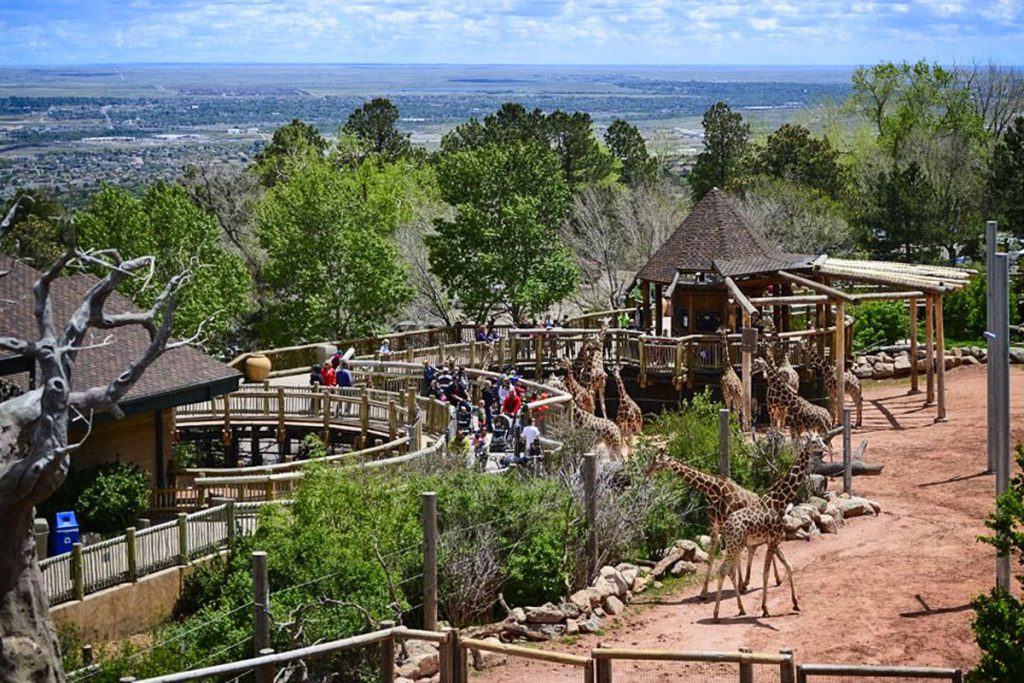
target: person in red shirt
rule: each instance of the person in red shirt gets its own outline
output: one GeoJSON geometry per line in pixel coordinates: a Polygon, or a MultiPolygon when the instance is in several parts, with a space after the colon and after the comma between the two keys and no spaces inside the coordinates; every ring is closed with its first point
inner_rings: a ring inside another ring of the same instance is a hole
{"type": "Polygon", "coordinates": [[[324,362],[322,370],[323,382],[324,386],[331,387],[336,386],[336,372],[329,362],[324,362]]]}
{"type": "Polygon", "coordinates": [[[518,415],[522,406],[522,399],[516,391],[510,391],[506,397],[502,405],[502,413],[513,417],[514,418],[518,415]]]}

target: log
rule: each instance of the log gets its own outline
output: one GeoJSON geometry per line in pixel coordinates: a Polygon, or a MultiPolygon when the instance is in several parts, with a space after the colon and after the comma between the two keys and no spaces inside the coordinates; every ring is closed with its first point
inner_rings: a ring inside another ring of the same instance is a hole
{"type": "MultiPolygon", "coordinates": [[[[814,455],[811,464],[811,473],[823,475],[829,477],[843,476],[844,467],[842,462],[826,463],[822,460],[820,455],[814,455]]],[[[881,474],[885,465],[865,463],[862,459],[857,458],[852,461],[852,472],[853,476],[877,476],[881,474]]]]}

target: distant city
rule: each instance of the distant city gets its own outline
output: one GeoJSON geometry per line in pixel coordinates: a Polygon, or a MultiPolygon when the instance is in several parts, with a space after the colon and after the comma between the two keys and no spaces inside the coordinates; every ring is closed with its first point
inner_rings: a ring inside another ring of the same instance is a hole
{"type": "Polygon", "coordinates": [[[282,66],[163,65],[30,68],[0,68],[0,197],[10,196],[19,188],[46,186],[75,203],[104,183],[135,186],[177,178],[186,164],[246,164],[278,127],[297,117],[333,136],[353,109],[372,96],[388,96],[402,111],[401,127],[415,144],[433,150],[447,130],[470,117],[482,117],[510,99],[542,110],[588,111],[600,129],[618,116],[638,125],[655,153],[683,158],[700,148],[700,115],[713,102],[724,99],[758,127],[771,128],[786,120],[799,119],[812,125],[818,106],[841,101],[849,92],[851,67],[689,67],[341,66],[332,65],[282,66]]]}

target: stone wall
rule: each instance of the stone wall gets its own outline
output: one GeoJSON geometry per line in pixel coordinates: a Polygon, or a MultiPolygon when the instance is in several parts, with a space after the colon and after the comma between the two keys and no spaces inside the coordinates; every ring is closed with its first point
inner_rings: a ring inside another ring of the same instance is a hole
{"type": "MultiPolygon", "coordinates": [[[[884,379],[908,377],[911,371],[911,360],[908,346],[893,346],[876,350],[869,353],[856,354],[850,370],[860,379],[884,379]]],[[[986,363],[987,353],[985,347],[975,346],[947,349],[945,353],[945,366],[947,370],[964,365],[974,365],[986,363]]],[[[1015,364],[1024,363],[1024,347],[1011,347],[1010,352],[1010,361],[1015,364]]],[[[918,373],[923,376],[926,372],[925,351],[919,346],[917,356],[918,373]]]]}

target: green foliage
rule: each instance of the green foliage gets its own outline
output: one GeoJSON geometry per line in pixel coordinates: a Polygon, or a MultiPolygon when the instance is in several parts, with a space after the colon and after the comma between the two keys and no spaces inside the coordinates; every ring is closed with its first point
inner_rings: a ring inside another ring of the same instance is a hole
{"type": "Polygon", "coordinates": [[[309,433],[303,439],[299,447],[299,451],[298,455],[299,459],[313,459],[326,457],[328,453],[327,448],[322,439],[315,433],[309,433]]]}
{"type": "Polygon", "coordinates": [[[1001,221],[1005,222],[1006,228],[1019,237],[1024,236],[1024,116],[1018,116],[1007,129],[993,153],[988,182],[989,202],[995,210],[1001,221]]]}
{"type": "Polygon", "coordinates": [[[412,296],[392,235],[400,225],[412,219],[413,201],[432,184],[428,169],[419,169],[402,160],[394,164],[366,162],[353,169],[337,170],[325,162],[311,163],[295,171],[286,182],[279,183],[267,192],[256,208],[257,236],[266,253],[265,278],[274,295],[268,306],[268,315],[259,328],[265,342],[280,345],[371,334],[389,321],[412,296]]]}
{"type": "Polygon", "coordinates": [[[845,187],[844,171],[838,162],[838,151],[834,149],[827,138],[814,138],[806,127],[794,124],[785,124],[768,136],[765,146],[757,154],[755,169],[759,172],[776,178],[788,180],[818,191],[836,199],[845,187]]]}
{"type": "Polygon", "coordinates": [[[617,118],[607,128],[604,139],[610,153],[620,164],[620,178],[623,183],[631,187],[652,185],[656,181],[658,170],[657,160],[649,156],[644,139],[636,127],[624,120],[617,118]]]}
{"type": "Polygon", "coordinates": [[[49,498],[38,506],[38,515],[50,518],[58,511],[74,510],[81,529],[104,534],[120,534],[127,527],[132,525],[136,517],[149,506],[149,476],[135,465],[127,463],[107,463],[98,466],[70,472],[61,487],[49,498]]]}
{"type": "Polygon", "coordinates": [[[750,152],[750,125],[743,122],[742,114],[733,111],[725,102],[717,102],[703,114],[702,123],[704,134],[704,149],[697,157],[696,161],[688,177],[694,200],[699,200],[714,187],[724,190],[730,189],[739,182],[742,173],[750,152]]]}
{"type": "Polygon", "coordinates": [[[508,102],[501,106],[497,112],[485,116],[482,123],[478,119],[474,118],[454,128],[442,138],[440,148],[442,155],[477,149],[489,145],[498,145],[535,142],[545,145],[549,144],[545,129],[545,114],[539,109],[527,110],[520,103],[508,102]]]}
{"type": "Polygon", "coordinates": [[[934,190],[928,182],[920,165],[913,161],[904,166],[875,172],[867,178],[866,187],[853,220],[860,229],[861,241],[873,257],[880,259],[912,261],[932,261],[937,258],[942,239],[936,228],[939,218],[936,207],[934,190]]]}
{"type": "MultiPolygon", "coordinates": [[[[976,596],[971,604],[976,614],[972,626],[976,641],[982,652],[981,661],[971,673],[971,681],[1008,681],[1024,679],[1024,604],[1011,594],[997,588],[988,593],[976,596]]],[[[978,539],[996,548],[998,552],[1016,557],[1019,566],[1024,555],[1024,475],[1018,473],[1011,481],[1007,491],[997,498],[995,510],[984,523],[993,535],[978,539]]],[[[1018,466],[1024,466],[1024,446],[1017,445],[1016,457],[1018,466]]],[[[1024,576],[1018,575],[1016,580],[1024,584],[1024,576]]]]}
{"type": "Polygon", "coordinates": [[[454,216],[435,221],[437,233],[427,238],[431,268],[451,296],[458,297],[463,308],[474,320],[484,320],[495,311],[510,313],[517,321],[524,314],[537,315],[575,290],[578,274],[571,255],[559,238],[559,232],[568,212],[568,193],[555,154],[541,145],[515,143],[481,148],[444,155],[437,166],[442,198],[457,209],[454,216]]]}
{"type": "Polygon", "coordinates": [[[893,301],[870,301],[858,305],[850,311],[856,321],[853,345],[854,350],[861,350],[881,345],[889,345],[907,337],[909,332],[909,321],[908,314],[903,302],[893,301]]]}
{"type": "Polygon", "coordinates": [[[375,98],[352,111],[342,129],[343,133],[353,135],[369,153],[376,155],[387,161],[395,161],[410,151],[410,145],[408,137],[397,130],[396,125],[400,116],[398,107],[386,98],[375,98]]]}
{"type": "MultiPolygon", "coordinates": [[[[955,340],[981,340],[987,325],[987,275],[983,270],[970,281],[964,289],[946,295],[943,302],[943,311],[944,333],[948,338],[955,340]]],[[[1011,308],[1011,317],[1016,317],[1016,306],[1011,308]]]]}
{"type": "Polygon", "coordinates": [[[65,250],[65,230],[61,224],[64,209],[48,191],[40,188],[18,189],[15,195],[5,202],[0,210],[0,220],[7,216],[12,207],[17,204],[11,223],[5,235],[0,241],[0,252],[25,261],[37,269],[43,270],[57,259],[65,250]]]}
{"type": "Polygon", "coordinates": [[[574,192],[588,185],[597,183],[609,176],[613,168],[613,158],[600,145],[592,130],[592,121],[589,113],[575,112],[570,114],[557,110],[548,115],[545,125],[551,144],[559,158],[565,183],[574,192]]]}
{"type": "Polygon", "coordinates": [[[298,119],[294,119],[289,123],[275,130],[271,142],[256,155],[252,169],[266,187],[271,187],[280,182],[288,179],[295,170],[309,163],[319,161],[327,148],[327,142],[315,127],[298,119]]]}
{"type": "MultiPolygon", "coordinates": [[[[116,249],[124,259],[149,255],[156,257],[152,282],[142,278],[129,279],[120,289],[138,305],[148,309],[160,293],[162,284],[181,272],[189,272],[192,278],[181,294],[175,316],[175,332],[181,336],[191,336],[202,324],[208,348],[219,349],[231,331],[248,312],[251,305],[252,280],[240,257],[222,249],[216,218],[195,205],[183,186],[157,183],[148,188],[140,199],[123,189],[107,186],[92,197],[86,209],[76,215],[76,233],[81,246],[94,250],[116,249]]],[[[105,275],[105,269],[96,268],[97,275],[105,275]]]]}

